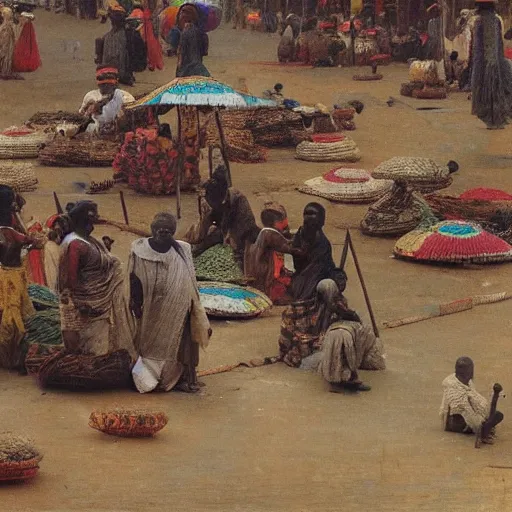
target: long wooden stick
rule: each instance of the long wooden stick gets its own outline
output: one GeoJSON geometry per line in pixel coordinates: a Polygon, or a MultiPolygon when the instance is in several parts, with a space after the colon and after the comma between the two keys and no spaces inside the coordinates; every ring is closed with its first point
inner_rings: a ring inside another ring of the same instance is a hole
{"type": "Polygon", "coordinates": [[[178,105],[177,109],[178,121],[178,155],[177,162],[175,162],[175,172],[176,194],[176,198],[177,218],[180,219],[181,217],[181,177],[182,157],[182,153],[184,149],[182,142],[182,126],[181,109],[178,105]]]}
{"type": "Polygon", "coordinates": [[[55,191],[53,192],[53,196],[57,212],[57,214],[62,215],[64,212],[61,205],[57,195],[55,191]]]}
{"type": "Polygon", "coordinates": [[[227,153],[227,145],[224,132],[220,118],[219,110],[215,110],[215,119],[219,134],[221,146],[220,148],[224,161],[227,171],[227,176],[228,186],[231,187],[232,185],[231,173],[229,161],[227,153]]]}
{"type": "Polygon", "coordinates": [[[356,269],[360,282],[363,292],[365,300],[369,313],[375,336],[379,338],[379,332],[369,297],[365,283],[359,263],[355,249],[352,241],[349,229],[347,229],[346,240],[351,251],[356,269]]]}
{"type": "Polygon", "coordinates": [[[119,222],[104,218],[100,218],[97,222],[97,224],[102,225],[110,225],[119,229],[123,231],[132,233],[139,236],[146,237],[151,237],[151,233],[148,231],[143,229],[128,225],[119,222]]]}
{"type": "Polygon", "coordinates": [[[128,214],[123,191],[120,191],[120,197],[123,214],[126,226],[127,225],[129,225],[129,221],[128,214]]]}

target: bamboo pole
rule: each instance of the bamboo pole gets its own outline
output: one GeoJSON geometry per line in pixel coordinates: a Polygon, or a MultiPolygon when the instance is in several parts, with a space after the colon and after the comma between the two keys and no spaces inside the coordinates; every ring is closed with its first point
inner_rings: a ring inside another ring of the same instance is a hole
{"type": "Polygon", "coordinates": [[[353,259],[363,292],[365,300],[369,313],[375,336],[379,338],[379,332],[369,297],[356,252],[352,241],[349,229],[347,229],[346,238],[346,243],[350,249],[352,254],[353,259]]]}
{"type": "Polygon", "coordinates": [[[129,225],[129,221],[128,214],[123,191],[120,191],[120,198],[123,214],[126,226],[127,225],[129,225]]]}
{"type": "Polygon", "coordinates": [[[230,167],[229,160],[227,156],[227,146],[224,132],[220,118],[220,114],[217,108],[215,111],[215,119],[219,134],[220,140],[220,148],[224,161],[227,171],[227,176],[228,186],[231,187],[232,185],[231,172],[230,167]]]}

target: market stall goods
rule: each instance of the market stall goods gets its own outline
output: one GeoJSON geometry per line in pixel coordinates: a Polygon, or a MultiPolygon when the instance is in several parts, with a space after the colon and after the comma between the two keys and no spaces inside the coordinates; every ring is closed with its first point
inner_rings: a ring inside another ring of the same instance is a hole
{"type": "Polygon", "coordinates": [[[410,82],[420,82],[429,85],[435,85],[439,83],[439,78],[435,61],[431,60],[419,61],[421,60],[415,60],[410,64],[409,71],[409,78],[410,82]]]}
{"type": "Polygon", "coordinates": [[[400,236],[416,228],[423,218],[428,207],[420,194],[414,191],[409,187],[395,182],[391,190],[384,195],[375,203],[370,206],[368,211],[361,222],[360,226],[363,233],[370,236],[380,236],[387,237],[400,236]]]}
{"type": "Polygon", "coordinates": [[[0,184],[10,186],[20,193],[27,192],[31,192],[37,189],[38,181],[35,173],[33,164],[29,163],[10,160],[2,160],[0,163],[0,184]]]}
{"type": "Polygon", "coordinates": [[[91,413],[89,420],[89,427],[98,430],[107,434],[123,437],[151,437],[164,428],[168,422],[168,418],[166,414],[162,412],[153,412],[140,410],[116,410],[109,411],[96,411],[91,413]]]}
{"type": "Polygon", "coordinates": [[[450,161],[447,165],[443,167],[439,165],[432,159],[419,157],[394,157],[382,163],[372,172],[372,176],[377,179],[402,180],[413,186],[416,190],[426,193],[442,189],[448,187],[453,181],[452,174],[457,171],[459,167],[456,162],[450,161]]]}
{"type": "Polygon", "coordinates": [[[7,432],[0,434],[0,481],[24,481],[32,479],[37,475],[39,468],[39,463],[43,458],[41,454],[34,445],[32,441],[24,437],[7,432]]]}
{"type": "Polygon", "coordinates": [[[387,180],[375,180],[369,172],[361,169],[335,168],[322,176],[307,180],[304,185],[297,188],[300,192],[328,199],[335,202],[346,203],[372,203],[376,201],[391,189],[393,181],[387,180]]]}
{"type": "Polygon", "coordinates": [[[417,261],[439,263],[472,263],[477,264],[506,262],[512,260],[512,246],[500,238],[484,230],[477,224],[461,221],[444,221],[427,228],[417,229],[405,235],[397,241],[393,251],[396,257],[417,261]]]}
{"type": "Polygon", "coordinates": [[[210,248],[194,259],[194,263],[197,281],[214,281],[230,283],[241,283],[245,282],[245,277],[234,257],[234,252],[230,245],[219,244],[210,248]]]}
{"type": "Polygon", "coordinates": [[[78,139],[69,139],[59,138],[47,144],[39,153],[39,161],[42,165],[60,167],[111,167],[119,148],[119,143],[114,141],[102,139],[96,139],[85,137],[78,139]]]}
{"type": "Polygon", "coordinates": [[[342,141],[334,142],[319,143],[304,141],[297,146],[296,151],[296,158],[302,160],[316,162],[327,162],[331,161],[344,162],[358,162],[361,158],[361,153],[354,140],[347,136],[342,141]]]}
{"type": "Polygon", "coordinates": [[[425,87],[421,89],[417,88],[413,89],[411,94],[413,98],[420,99],[447,99],[447,91],[445,87],[425,87]]]}
{"type": "Polygon", "coordinates": [[[28,159],[37,158],[40,150],[50,139],[50,135],[40,131],[29,131],[25,130],[21,131],[16,134],[11,130],[0,133],[0,159],[28,159]]]}
{"type": "Polygon", "coordinates": [[[244,287],[233,284],[214,282],[198,282],[201,301],[208,315],[213,317],[247,319],[257,317],[272,307],[272,302],[265,294],[251,287],[244,287]]]}
{"type": "Polygon", "coordinates": [[[34,130],[54,132],[56,127],[64,124],[78,126],[84,124],[87,120],[87,118],[77,113],[64,111],[51,112],[41,111],[42,112],[37,112],[24,124],[28,127],[34,130]]]}
{"type": "Polygon", "coordinates": [[[504,191],[498,189],[486,188],[474,188],[464,192],[458,196],[462,199],[471,200],[498,201],[512,201],[512,195],[504,191]]]}

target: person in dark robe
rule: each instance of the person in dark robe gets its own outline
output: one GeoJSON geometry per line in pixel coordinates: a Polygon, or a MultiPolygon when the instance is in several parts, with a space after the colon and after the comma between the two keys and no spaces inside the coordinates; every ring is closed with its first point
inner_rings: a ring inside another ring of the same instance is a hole
{"type": "Polygon", "coordinates": [[[441,12],[438,4],[434,4],[426,10],[430,17],[427,28],[428,35],[427,50],[426,49],[427,59],[435,61],[439,80],[444,81],[446,77],[444,66],[444,38],[442,30],[442,23],[441,12]]]}
{"type": "Polygon", "coordinates": [[[176,73],[176,77],[197,76],[211,76],[203,62],[203,57],[208,56],[209,43],[208,36],[201,26],[200,14],[197,8],[191,4],[184,4],[180,9],[177,16],[177,24],[171,31],[169,35],[168,41],[172,48],[176,50],[178,57],[178,61],[176,73]]]}
{"type": "Polygon", "coordinates": [[[470,60],[472,100],[472,113],[485,123],[488,129],[502,129],[507,124],[512,112],[512,66],[510,62],[504,55],[502,32],[502,25],[496,13],[494,1],[486,1],[476,2],[477,16],[474,26],[470,60]]]}
{"type": "Polygon", "coordinates": [[[132,64],[129,51],[131,39],[125,26],[126,14],[121,6],[115,5],[109,13],[112,26],[111,30],[101,38],[96,40],[96,64],[106,67],[109,66],[115,67],[118,71],[120,84],[132,86],[135,81],[132,64]]]}
{"type": "Polygon", "coordinates": [[[296,233],[293,240],[293,247],[301,248],[304,254],[294,256],[294,262],[295,272],[292,278],[290,291],[294,301],[301,301],[308,300],[314,297],[316,293],[316,287],[321,280],[333,278],[336,268],[332,254],[332,246],[323,231],[323,227],[325,223],[325,209],[320,204],[313,202],[306,205],[303,215],[303,224],[296,233]]]}

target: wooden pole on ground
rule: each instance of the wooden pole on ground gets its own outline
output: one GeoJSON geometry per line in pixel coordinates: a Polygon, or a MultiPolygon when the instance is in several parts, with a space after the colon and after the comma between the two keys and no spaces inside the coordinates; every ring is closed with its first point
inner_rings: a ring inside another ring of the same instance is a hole
{"type": "Polygon", "coordinates": [[[227,146],[224,132],[220,118],[220,114],[217,108],[215,111],[215,116],[216,124],[218,129],[220,140],[220,148],[224,161],[227,171],[227,176],[228,186],[231,187],[232,183],[230,167],[229,162],[227,155],[227,146]]]}
{"type": "Polygon", "coordinates": [[[129,221],[128,214],[123,191],[120,191],[120,198],[123,214],[126,226],[127,225],[129,225],[129,221]]]}
{"type": "Polygon", "coordinates": [[[369,313],[371,321],[375,336],[379,338],[379,332],[369,297],[365,283],[359,263],[355,249],[352,241],[349,229],[347,229],[346,236],[345,245],[350,248],[356,269],[360,282],[363,292],[365,300],[369,313]]]}
{"type": "Polygon", "coordinates": [[[53,192],[53,196],[57,212],[57,214],[62,215],[64,212],[57,195],[55,191],[53,192]]]}

